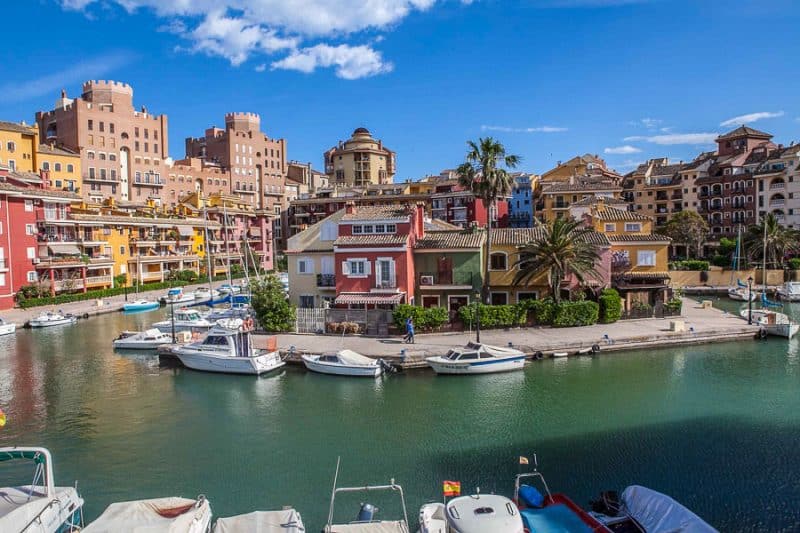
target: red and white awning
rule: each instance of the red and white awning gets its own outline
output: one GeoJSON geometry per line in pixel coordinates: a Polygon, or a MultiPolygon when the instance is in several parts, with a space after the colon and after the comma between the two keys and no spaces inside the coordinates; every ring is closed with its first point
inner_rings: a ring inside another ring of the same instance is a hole
{"type": "Polygon", "coordinates": [[[335,304],[340,304],[349,305],[353,304],[360,305],[393,305],[401,303],[405,296],[405,293],[400,293],[388,295],[384,295],[367,293],[340,293],[335,300],[335,304]]]}

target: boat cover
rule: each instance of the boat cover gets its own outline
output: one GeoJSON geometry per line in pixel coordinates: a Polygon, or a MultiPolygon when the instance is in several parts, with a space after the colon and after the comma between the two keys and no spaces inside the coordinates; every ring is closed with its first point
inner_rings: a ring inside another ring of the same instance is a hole
{"type": "Polygon", "coordinates": [[[408,533],[408,529],[403,520],[398,521],[388,521],[365,523],[338,525],[332,525],[330,529],[330,533],[408,533]]]}
{"type": "Polygon", "coordinates": [[[351,350],[346,349],[338,352],[337,355],[343,364],[354,365],[364,365],[373,366],[377,363],[375,360],[357,353],[351,350]]]}
{"type": "Polygon", "coordinates": [[[300,515],[296,510],[292,509],[277,511],[258,511],[226,518],[218,519],[213,530],[214,533],[299,533],[305,531],[300,515]]]}
{"type": "Polygon", "coordinates": [[[155,337],[159,337],[163,335],[161,331],[159,329],[155,328],[150,328],[152,329],[148,329],[144,332],[144,336],[147,337],[151,338],[155,337]]]}
{"type": "Polygon", "coordinates": [[[648,533],[716,533],[717,531],[688,509],[668,496],[642,486],[633,485],[626,488],[623,492],[621,498],[621,514],[628,514],[641,524],[648,533]]]}
{"type": "Polygon", "coordinates": [[[467,349],[484,351],[485,352],[496,357],[506,357],[511,356],[524,355],[524,353],[519,350],[512,348],[505,348],[488,345],[469,342],[466,346],[467,349]]]}
{"type": "Polygon", "coordinates": [[[559,503],[540,508],[528,508],[521,511],[522,516],[525,527],[531,532],[544,533],[566,532],[575,533],[592,533],[592,528],[587,525],[567,506],[561,503],[559,503]]]}
{"type": "Polygon", "coordinates": [[[196,500],[178,497],[161,498],[113,503],[98,518],[83,529],[83,533],[114,533],[122,531],[157,533],[183,533],[191,531],[195,517],[205,514],[210,515],[206,502],[200,509],[195,509],[196,500]]]}

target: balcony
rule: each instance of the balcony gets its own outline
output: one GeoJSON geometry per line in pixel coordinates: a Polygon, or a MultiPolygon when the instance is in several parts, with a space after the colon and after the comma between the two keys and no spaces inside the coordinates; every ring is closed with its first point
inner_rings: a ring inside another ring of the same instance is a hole
{"type": "Polygon", "coordinates": [[[467,290],[473,287],[473,272],[446,271],[444,272],[424,272],[419,274],[419,286],[421,290],[440,290],[445,288],[450,289],[454,288],[467,290]]]}
{"type": "Polygon", "coordinates": [[[316,279],[317,287],[324,289],[335,289],[336,285],[336,278],[335,274],[317,274],[316,279]]]}
{"type": "Polygon", "coordinates": [[[567,202],[557,202],[553,205],[553,209],[568,209],[570,204],[567,202]]]}
{"type": "Polygon", "coordinates": [[[159,187],[165,187],[165,182],[159,178],[148,179],[142,178],[135,178],[133,182],[136,185],[142,186],[159,187]]]}
{"type": "Polygon", "coordinates": [[[785,205],[785,199],[780,198],[782,199],[774,199],[770,200],[769,205],[770,208],[783,208],[785,205]]]}
{"type": "Polygon", "coordinates": [[[668,195],[666,191],[657,191],[656,196],[656,201],[667,201],[668,199],[668,195]]]}
{"type": "Polygon", "coordinates": [[[37,237],[37,241],[41,243],[74,243],[78,241],[76,234],[39,234],[37,237]]]}
{"type": "Polygon", "coordinates": [[[770,184],[769,189],[770,190],[784,190],[785,188],[785,182],[781,181],[782,182],[777,182],[770,184]]]}
{"type": "Polygon", "coordinates": [[[86,283],[87,287],[93,287],[105,285],[109,285],[113,284],[113,276],[109,275],[102,275],[100,276],[90,276],[86,278],[86,283]]]}
{"type": "Polygon", "coordinates": [[[397,292],[398,287],[397,282],[395,276],[387,280],[382,280],[376,279],[375,285],[371,290],[371,292],[397,292]]]}
{"type": "Polygon", "coordinates": [[[119,184],[119,178],[113,178],[107,177],[103,178],[97,175],[92,175],[84,174],[82,178],[84,182],[94,182],[98,183],[119,184]]]}

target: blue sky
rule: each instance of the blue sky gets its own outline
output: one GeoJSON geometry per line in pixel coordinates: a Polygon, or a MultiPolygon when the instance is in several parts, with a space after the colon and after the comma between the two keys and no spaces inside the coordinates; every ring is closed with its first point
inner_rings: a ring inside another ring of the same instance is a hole
{"type": "Polygon", "coordinates": [[[134,104],[169,116],[170,156],[181,158],[185,137],[200,135],[210,124],[222,125],[225,111],[256,111],[262,116],[262,129],[270,136],[287,138],[289,157],[322,166],[322,152],[363,125],[398,153],[398,179],[417,178],[457,165],[463,158],[466,140],[492,134],[523,158],[521,169],[539,173],[579,153],[597,153],[623,173],[647,158],[663,156],[684,160],[712,147],[711,138],[743,122],[775,134],[776,143],[800,140],[800,78],[795,71],[800,49],[800,2],[789,0],[513,0],[509,1],[363,0],[14,0],[4,3],[4,45],[0,49],[0,119],[32,122],[36,111],[51,108],[62,87],[75,97],[85,79],[116,79],[134,86],[134,104]]]}

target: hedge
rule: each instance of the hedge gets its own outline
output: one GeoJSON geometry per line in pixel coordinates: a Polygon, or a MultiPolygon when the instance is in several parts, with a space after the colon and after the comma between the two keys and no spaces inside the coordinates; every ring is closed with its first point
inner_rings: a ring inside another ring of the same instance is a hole
{"type": "Polygon", "coordinates": [[[416,330],[433,330],[439,328],[448,322],[449,317],[447,309],[442,307],[433,307],[427,308],[406,304],[402,304],[397,306],[393,314],[393,318],[396,326],[400,329],[405,330],[406,320],[411,316],[416,330]]]}
{"type": "Polygon", "coordinates": [[[685,260],[683,261],[675,261],[669,264],[671,270],[682,271],[709,271],[709,261],[701,260],[685,260]]]}
{"type": "MultiPolygon", "coordinates": [[[[122,287],[113,288],[89,291],[82,293],[61,294],[54,297],[45,297],[25,299],[18,302],[19,307],[25,309],[38,306],[58,305],[61,304],[116,296],[126,293],[135,294],[135,289],[122,287]]],[[[168,282],[151,283],[140,286],[139,290],[143,292],[163,289],[186,285],[186,282],[174,281],[166,281],[168,282]]]]}
{"type": "Polygon", "coordinates": [[[536,299],[522,300],[516,305],[527,313],[527,321],[533,324],[540,325],[548,325],[552,323],[555,311],[555,302],[551,299],[538,300],[536,299]]]}
{"type": "Polygon", "coordinates": [[[604,289],[601,293],[598,301],[599,303],[599,322],[604,324],[613,323],[619,320],[622,314],[622,305],[619,293],[614,289],[604,289]]]}
{"type": "Polygon", "coordinates": [[[800,258],[792,258],[788,260],[788,265],[791,270],[800,270],[800,258]]]}
{"type": "Polygon", "coordinates": [[[597,323],[599,314],[599,304],[591,301],[578,301],[576,302],[561,302],[556,308],[553,323],[553,327],[570,327],[591,325],[597,323]]]}
{"type": "Polygon", "coordinates": [[[527,317],[527,310],[517,305],[495,305],[473,304],[461,307],[458,312],[460,318],[464,324],[475,323],[476,306],[480,305],[480,325],[487,328],[500,327],[511,327],[524,325],[527,317]]]}

